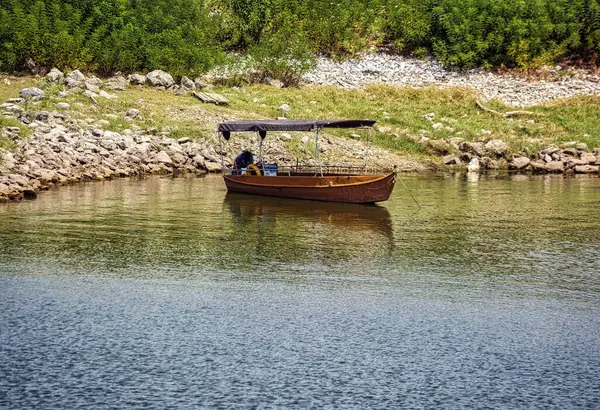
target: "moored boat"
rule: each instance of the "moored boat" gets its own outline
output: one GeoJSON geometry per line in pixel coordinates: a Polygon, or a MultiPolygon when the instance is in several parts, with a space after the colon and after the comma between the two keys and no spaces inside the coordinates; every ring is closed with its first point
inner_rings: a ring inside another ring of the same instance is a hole
{"type": "Polygon", "coordinates": [[[259,161],[255,164],[236,164],[230,169],[225,168],[222,158],[222,164],[225,173],[224,178],[228,191],[270,196],[325,201],[353,203],[373,203],[387,200],[392,193],[396,180],[396,173],[367,174],[367,155],[364,168],[348,167],[325,167],[325,173],[320,162],[318,143],[319,135],[323,128],[370,128],[376,121],[368,120],[261,120],[257,121],[233,121],[220,124],[218,130],[227,141],[233,131],[254,131],[260,134],[259,161]],[[262,159],[262,143],[268,131],[315,131],[316,156],[319,164],[312,172],[292,167],[279,167],[275,164],[265,164],[262,159]]]}

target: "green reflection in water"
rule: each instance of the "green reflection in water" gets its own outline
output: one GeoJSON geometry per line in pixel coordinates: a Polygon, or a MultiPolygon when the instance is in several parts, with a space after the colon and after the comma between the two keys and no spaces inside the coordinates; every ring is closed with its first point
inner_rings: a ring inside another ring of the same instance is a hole
{"type": "Polygon", "coordinates": [[[234,280],[317,282],[371,286],[403,286],[419,292],[459,289],[501,290],[557,297],[596,297],[600,289],[600,234],[597,214],[600,207],[600,180],[596,178],[565,178],[558,176],[432,174],[401,176],[423,207],[420,211],[399,183],[391,200],[376,206],[335,204],[227,194],[220,177],[192,178],[151,178],[140,180],[122,180],[65,187],[45,193],[33,202],[0,205],[0,268],[5,272],[38,274],[57,273],[128,276],[144,278],[173,277],[191,277],[209,280],[234,280]]]}

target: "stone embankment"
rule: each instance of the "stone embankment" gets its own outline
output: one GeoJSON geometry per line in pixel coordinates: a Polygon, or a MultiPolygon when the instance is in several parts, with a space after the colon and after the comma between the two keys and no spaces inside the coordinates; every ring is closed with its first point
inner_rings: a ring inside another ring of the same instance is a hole
{"type": "MultiPolygon", "coordinates": [[[[63,102],[56,103],[56,110],[29,112],[24,109],[24,105],[46,98],[44,91],[37,88],[28,88],[21,91],[19,97],[10,99],[0,106],[2,115],[15,119],[32,130],[32,136],[22,139],[20,127],[4,127],[1,131],[4,137],[14,140],[17,148],[14,152],[0,151],[0,201],[20,200],[24,198],[35,198],[38,192],[52,186],[82,181],[101,180],[143,174],[168,174],[182,172],[202,173],[221,169],[220,156],[208,142],[194,142],[187,138],[172,139],[169,132],[159,132],[156,128],[141,129],[132,123],[131,128],[119,133],[105,130],[110,121],[92,119],[84,120],[72,118],[69,114],[70,104],[63,102]]],[[[143,76],[115,77],[103,83],[94,77],[85,77],[80,71],[73,71],[67,76],[54,68],[46,77],[52,82],[64,84],[68,91],[62,91],[63,95],[74,93],[84,93],[93,101],[99,98],[118,98],[104,90],[100,86],[113,90],[122,90],[130,83],[143,83],[147,81],[156,87],[171,88],[185,88],[175,84],[171,76],[163,72],[152,72],[142,80],[143,76]]],[[[124,115],[125,119],[132,120],[140,113],[137,109],[130,109],[124,115]]]]}
{"type": "MultiPolygon", "coordinates": [[[[186,138],[176,140],[164,135],[156,134],[156,129],[130,131],[122,134],[103,130],[96,125],[88,124],[83,121],[71,120],[66,116],[57,112],[41,111],[32,116],[30,124],[35,128],[32,138],[19,140],[17,152],[4,154],[3,163],[4,172],[0,173],[0,201],[15,200],[26,198],[35,198],[38,192],[52,186],[84,181],[100,180],[144,174],[168,174],[182,172],[198,172],[215,171],[221,169],[219,154],[206,143],[193,142],[186,138]]],[[[4,130],[17,140],[19,127],[4,130]]]]}
{"type": "Polygon", "coordinates": [[[364,84],[375,83],[414,87],[435,86],[458,86],[472,88],[485,100],[499,99],[506,104],[523,107],[580,95],[600,95],[600,76],[582,70],[564,69],[558,66],[545,72],[547,79],[529,79],[519,76],[493,73],[483,70],[473,70],[466,72],[449,71],[435,61],[414,59],[384,54],[371,54],[354,61],[335,62],[321,57],[314,71],[305,75],[302,79],[308,83],[338,85],[348,88],[356,88],[364,84]]]}
{"type": "Polygon", "coordinates": [[[448,140],[429,140],[423,141],[430,149],[443,157],[444,164],[453,167],[462,167],[466,166],[469,171],[490,170],[500,170],[531,171],[535,173],[594,174],[600,174],[600,148],[596,148],[590,153],[585,143],[570,142],[565,144],[561,147],[551,146],[534,153],[530,153],[525,150],[519,153],[511,152],[509,147],[503,140],[493,139],[483,142],[469,142],[456,138],[448,140]]]}

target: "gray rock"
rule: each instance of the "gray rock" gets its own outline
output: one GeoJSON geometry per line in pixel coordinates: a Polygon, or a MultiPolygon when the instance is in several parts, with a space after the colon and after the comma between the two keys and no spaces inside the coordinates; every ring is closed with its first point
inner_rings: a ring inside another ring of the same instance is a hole
{"type": "Polygon", "coordinates": [[[576,158],[568,158],[567,162],[567,166],[570,167],[572,167],[580,165],[588,165],[588,162],[584,160],[576,158]]]}
{"type": "Polygon", "coordinates": [[[64,79],[64,73],[59,70],[56,68],[52,68],[51,70],[45,77],[49,80],[55,83],[61,83],[64,79]]]}
{"type": "Polygon", "coordinates": [[[180,144],[186,144],[192,141],[190,140],[192,139],[185,137],[183,138],[181,138],[176,141],[180,144]]]}
{"type": "Polygon", "coordinates": [[[26,88],[21,90],[19,93],[19,97],[24,98],[42,99],[45,98],[45,94],[41,89],[34,87],[29,87],[31,88],[26,88]]]}
{"type": "Polygon", "coordinates": [[[554,161],[547,163],[547,168],[549,172],[564,172],[565,168],[564,163],[561,161],[554,161]]]}
{"type": "Polygon", "coordinates": [[[194,82],[196,89],[202,89],[207,88],[210,84],[202,79],[200,78],[196,78],[194,82]]]}
{"type": "Polygon", "coordinates": [[[305,136],[301,138],[301,142],[304,144],[305,144],[309,143],[310,139],[308,136],[305,136]]]}
{"type": "Polygon", "coordinates": [[[126,112],[125,116],[133,119],[137,118],[139,115],[139,110],[135,108],[131,108],[126,112]]]}
{"type": "Polygon", "coordinates": [[[113,151],[117,148],[117,144],[114,143],[116,142],[109,140],[104,140],[100,141],[100,146],[108,151],[113,151]]]}
{"type": "Polygon", "coordinates": [[[172,160],[175,165],[184,165],[185,162],[187,158],[188,157],[180,153],[175,153],[171,155],[170,156],[172,160]]]}
{"type": "Polygon", "coordinates": [[[483,156],[484,152],[484,144],[481,142],[470,142],[464,141],[466,142],[461,142],[459,145],[459,150],[464,152],[468,152],[473,154],[479,157],[483,156]]]}
{"type": "Polygon", "coordinates": [[[101,87],[102,85],[102,80],[95,76],[96,75],[92,75],[86,79],[84,81],[86,86],[90,85],[91,86],[101,87]]]}
{"type": "Polygon", "coordinates": [[[485,149],[488,154],[498,157],[501,157],[506,155],[509,149],[509,147],[502,140],[495,139],[488,141],[485,145],[485,149]]]}
{"type": "Polygon", "coordinates": [[[157,87],[160,86],[168,88],[174,85],[175,83],[172,76],[166,72],[161,70],[155,70],[147,74],[146,79],[147,83],[151,86],[157,87]]]}
{"type": "Polygon", "coordinates": [[[188,90],[186,88],[180,87],[182,88],[177,89],[175,93],[178,96],[187,96],[188,94],[188,90]]]}
{"type": "MultiPolygon", "coordinates": [[[[508,168],[508,164],[506,160],[504,158],[494,159],[489,158],[487,164],[486,162],[486,167],[491,170],[503,170],[508,168]]],[[[483,158],[482,161],[483,163],[483,158]]]]}
{"type": "Polygon", "coordinates": [[[599,166],[591,165],[578,165],[574,167],[575,172],[578,173],[582,173],[586,174],[597,173],[599,172],[600,168],[599,166]]]}
{"type": "Polygon", "coordinates": [[[127,88],[128,84],[128,82],[126,78],[122,76],[118,75],[119,76],[114,76],[110,78],[105,82],[104,87],[104,88],[115,91],[123,91],[127,88]]]}
{"type": "Polygon", "coordinates": [[[454,155],[447,155],[443,157],[443,161],[445,165],[461,165],[462,163],[459,158],[454,155]]]}
{"type": "Polygon", "coordinates": [[[100,88],[97,86],[89,84],[90,85],[86,84],[86,89],[95,93],[99,93],[100,92],[100,88]]]}
{"type": "Polygon", "coordinates": [[[113,141],[121,138],[121,136],[119,133],[111,131],[105,131],[103,135],[103,137],[104,139],[113,140],[113,141]]]}
{"type": "Polygon", "coordinates": [[[578,150],[583,151],[587,151],[588,147],[586,143],[579,143],[574,147],[578,150]]]}
{"type": "Polygon", "coordinates": [[[540,151],[541,154],[544,155],[551,155],[555,153],[560,151],[559,148],[555,147],[549,147],[540,151]]]}
{"type": "Polygon", "coordinates": [[[586,152],[581,155],[581,160],[585,162],[587,164],[592,164],[590,165],[596,164],[598,160],[597,159],[596,155],[589,153],[586,152]]]}
{"type": "Polygon", "coordinates": [[[74,70],[69,73],[65,76],[64,83],[68,88],[80,87],[84,86],[85,77],[82,72],[78,70],[74,70]]]}
{"type": "Polygon", "coordinates": [[[181,84],[181,88],[189,90],[195,90],[196,88],[194,81],[193,81],[188,78],[184,76],[181,79],[180,86],[181,84]]]}
{"type": "Polygon", "coordinates": [[[99,96],[103,98],[110,99],[119,98],[116,95],[110,94],[107,92],[103,90],[100,90],[99,92],[99,96]]]}
{"type": "Polygon", "coordinates": [[[479,172],[481,167],[480,166],[479,158],[475,157],[468,163],[467,168],[469,172],[479,172]]]}
{"type": "Polygon", "coordinates": [[[157,162],[170,166],[174,165],[172,160],[169,156],[166,151],[160,151],[156,156],[156,158],[157,162]]]}
{"type": "Polygon", "coordinates": [[[50,117],[50,113],[47,111],[41,111],[37,113],[36,113],[34,117],[36,121],[42,122],[47,123],[50,117]]]}
{"type": "Polygon", "coordinates": [[[220,163],[209,161],[208,160],[205,164],[205,169],[209,172],[216,172],[221,171],[221,167],[222,168],[220,163]]]}
{"type": "Polygon", "coordinates": [[[512,169],[518,170],[522,170],[526,168],[530,165],[531,161],[528,157],[522,157],[515,157],[509,165],[509,168],[512,169]]]}
{"type": "Polygon", "coordinates": [[[96,128],[93,128],[91,131],[92,135],[99,137],[103,135],[104,133],[104,131],[100,129],[96,128]]]}
{"type": "Polygon", "coordinates": [[[203,156],[198,154],[199,155],[195,155],[192,160],[192,163],[196,168],[201,169],[205,169],[206,165],[205,164],[205,160],[203,156]]]}
{"type": "Polygon", "coordinates": [[[56,105],[57,109],[64,110],[70,110],[71,107],[70,104],[69,104],[65,102],[60,102],[56,105]]]}
{"type": "Polygon", "coordinates": [[[84,95],[88,96],[93,103],[97,105],[98,101],[99,96],[95,93],[89,90],[85,90],[87,91],[84,91],[84,95]]]}
{"type": "Polygon", "coordinates": [[[2,108],[7,112],[12,115],[12,113],[18,113],[23,112],[23,108],[15,104],[2,104],[0,107],[1,108],[2,108]]]}
{"type": "Polygon", "coordinates": [[[290,106],[287,104],[283,104],[277,109],[280,111],[284,113],[286,113],[290,111],[290,106]]]}
{"type": "Polygon", "coordinates": [[[131,84],[138,85],[144,85],[146,82],[146,76],[138,74],[133,74],[129,76],[128,79],[131,84]]]}

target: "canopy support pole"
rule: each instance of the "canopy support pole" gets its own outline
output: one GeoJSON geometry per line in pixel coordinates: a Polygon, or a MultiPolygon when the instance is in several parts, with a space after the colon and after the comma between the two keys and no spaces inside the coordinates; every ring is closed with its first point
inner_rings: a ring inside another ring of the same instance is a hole
{"type": "Polygon", "coordinates": [[[257,134],[259,138],[259,153],[258,160],[261,164],[263,161],[262,155],[263,143],[263,138],[261,138],[260,134],[257,133],[257,134]]]}
{"type": "Polygon", "coordinates": [[[218,131],[220,157],[221,158],[222,172],[226,171],[225,170],[224,159],[223,155],[222,138],[222,133],[218,131]]]}
{"type": "Polygon", "coordinates": [[[316,169],[315,175],[320,174],[321,178],[322,176],[323,178],[322,165],[320,157],[319,142],[319,138],[320,128],[316,127],[315,128],[315,147],[316,157],[318,164],[318,169],[316,169]]]}
{"type": "Polygon", "coordinates": [[[370,138],[372,130],[372,126],[371,128],[370,126],[367,132],[367,144],[365,156],[365,163],[364,168],[365,172],[367,171],[368,167],[368,161],[370,150],[370,138]]]}

